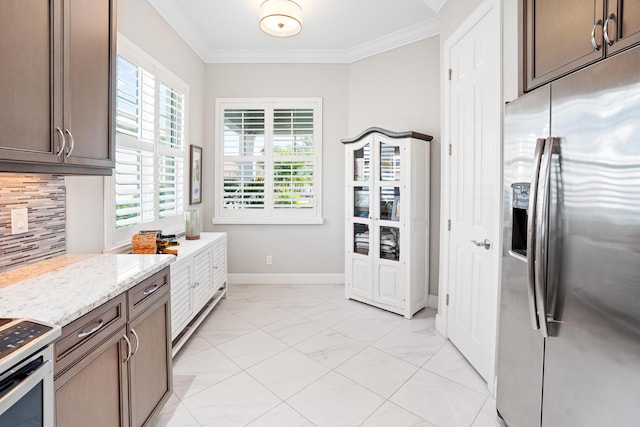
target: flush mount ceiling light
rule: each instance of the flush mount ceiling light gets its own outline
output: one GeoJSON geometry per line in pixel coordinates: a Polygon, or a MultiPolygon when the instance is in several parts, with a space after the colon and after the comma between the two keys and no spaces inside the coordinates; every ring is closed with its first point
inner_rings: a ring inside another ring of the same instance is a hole
{"type": "Polygon", "coordinates": [[[260,7],[260,28],[267,34],[278,37],[289,37],[297,35],[301,31],[302,15],[302,9],[298,4],[291,0],[265,0],[260,7]]]}

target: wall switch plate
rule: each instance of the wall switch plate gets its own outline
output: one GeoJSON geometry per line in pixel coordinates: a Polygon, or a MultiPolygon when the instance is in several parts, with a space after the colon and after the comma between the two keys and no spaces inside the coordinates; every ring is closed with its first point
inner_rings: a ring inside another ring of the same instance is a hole
{"type": "Polygon", "coordinates": [[[273,262],[271,254],[270,256],[269,254],[266,258],[266,264],[268,265],[272,265],[273,262]]]}
{"type": "Polygon", "coordinates": [[[26,208],[11,209],[11,222],[12,234],[19,234],[24,233],[28,231],[28,209],[26,208]]]}

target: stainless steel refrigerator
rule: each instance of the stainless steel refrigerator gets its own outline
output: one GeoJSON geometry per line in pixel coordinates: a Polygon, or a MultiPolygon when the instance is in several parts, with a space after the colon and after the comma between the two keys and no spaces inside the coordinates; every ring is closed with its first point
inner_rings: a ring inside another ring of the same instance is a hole
{"type": "Polygon", "coordinates": [[[497,410],[509,427],[605,427],[640,426],[640,47],[610,57],[531,92],[506,105],[504,141],[504,210],[502,272],[498,352],[497,410]]]}

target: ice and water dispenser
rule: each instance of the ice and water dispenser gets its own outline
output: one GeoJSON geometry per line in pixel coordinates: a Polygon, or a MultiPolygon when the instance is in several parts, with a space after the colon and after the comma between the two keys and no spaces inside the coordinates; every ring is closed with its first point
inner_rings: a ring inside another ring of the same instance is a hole
{"type": "Polygon", "coordinates": [[[516,254],[527,257],[527,231],[528,215],[529,197],[530,183],[515,183],[511,185],[512,190],[511,223],[511,251],[516,254]]]}

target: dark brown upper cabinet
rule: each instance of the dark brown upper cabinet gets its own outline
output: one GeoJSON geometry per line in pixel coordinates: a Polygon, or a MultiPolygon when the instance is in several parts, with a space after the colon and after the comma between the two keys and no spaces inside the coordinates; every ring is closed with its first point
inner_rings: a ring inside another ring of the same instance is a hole
{"type": "Polygon", "coordinates": [[[607,10],[607,15],[605,18],[605,26],[608,31],[607,53],[610,54],[630,47],[640,42],[640,0],[609,0],[607,10]]]}
{"type": "Polygon", "coordinates": [[[562,0],[525,0],[525,90],[529,90],[604,58],[609,55],[632,46],[640,41],[640,0],[562,0]]]}
{"type": "Polygon", "coordinates": [[[116,34],[115,23],[115,0],[3,0],[0,24],[0,172],[6,172],[110,175],[114,164],[113,94],[114,90],[116,34]]]}

